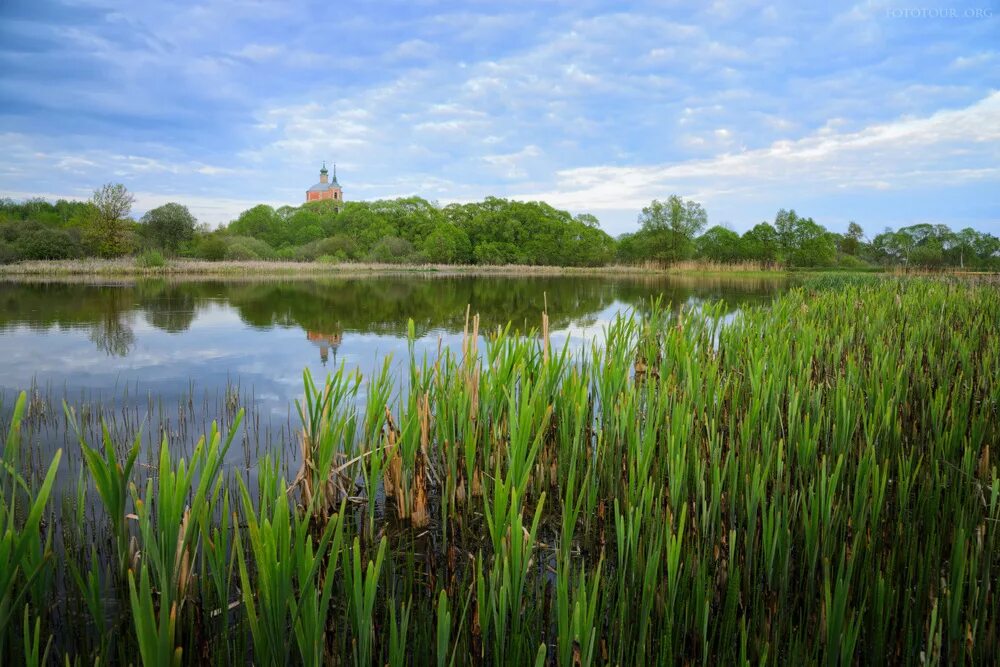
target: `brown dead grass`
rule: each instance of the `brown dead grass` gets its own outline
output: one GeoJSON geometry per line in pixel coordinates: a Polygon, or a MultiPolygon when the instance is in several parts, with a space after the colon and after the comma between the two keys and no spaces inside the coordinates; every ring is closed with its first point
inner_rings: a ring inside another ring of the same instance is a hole
{"type": "Polygon", "coordinates": [[[28,277],[96,276],[100,277],[131,276],[225,276],[230,277],[299,276],[334,276],[376,274],[420,273],[470,275],[630,275],[703,273],[714,274],[777,274],[783,272],[781,267],[749,262],[726,264],[698,261],[680,262],[666,267],[652,263],[629,265],[612,265],[601,267],[567,267],[512,265],[474,265],[346,263],[267,261],[227,261],[215,262],[187,259],[174,259],[159,267],[141,267],[134,258],[30,261],[0,266],[0,276],[9,278],[28,277]]]}

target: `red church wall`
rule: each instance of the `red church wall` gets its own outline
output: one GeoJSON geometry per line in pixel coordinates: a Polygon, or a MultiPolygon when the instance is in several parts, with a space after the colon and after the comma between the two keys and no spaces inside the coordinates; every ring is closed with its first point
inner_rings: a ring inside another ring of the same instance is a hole
{"type": "Polygon", "coordinates": [[[340,191],[331,189],[324,192],[315,192],[307,191],[307,201],[328,200],[340,200],[340,191]]]}

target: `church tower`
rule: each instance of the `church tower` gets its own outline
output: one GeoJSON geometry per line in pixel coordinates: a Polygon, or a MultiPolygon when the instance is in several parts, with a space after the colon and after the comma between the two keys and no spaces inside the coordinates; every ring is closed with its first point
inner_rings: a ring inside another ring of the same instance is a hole
{"type": "Polygon", "coordinates": [[[343,195],[341,187],[337,179],[336,170],[336,165],[334,165],[332,181],[329,177],[329,172],[324,161],[320,173],[320,179],[318,183],[309,188],[306,193],[306,202],[329,200],[335,201],[339,203],[343,201],[343,195]]]}

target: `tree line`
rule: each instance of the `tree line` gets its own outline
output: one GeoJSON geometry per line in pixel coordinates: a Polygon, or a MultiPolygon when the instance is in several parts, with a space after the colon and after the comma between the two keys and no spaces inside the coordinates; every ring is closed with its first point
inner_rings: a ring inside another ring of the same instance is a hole
{"type": "Polygon", "coordinates": [[[574,215],[541,202],[523,202],[489,197],[480,202],[441,206],[418,197],[363,202],[313,202],[297,206],[255,206],[216,230],[200,224],[184,205],[172,202],[148,211],[138,221],[130,217],[135,198],[121,184],[108,184],[97,190],[89,201],[0,200],[0,262],[88,257],[116,257],[148,253],[215,260],[364,261],[396,263],[503,264],[601,266],[617,262],[668,264],[693,259],[724,263],[750,262],[771,266],[861,269],[880,266],[949,267],[984,270],[1000,270],[1000,238],[969,228],[954,231],[945,225],[919,224],[881,232],[869,239],[860,225],[851,221],[845,234],[836,233],[792,210],[779,210],[773,221],[762,221],[741,235],[724,225],[708,226],[708,215],[700,203],[674,195],[650,203],[638,216],[639,230],[614,239],[602,230],[597,217],[587,214],[574,215]]]}

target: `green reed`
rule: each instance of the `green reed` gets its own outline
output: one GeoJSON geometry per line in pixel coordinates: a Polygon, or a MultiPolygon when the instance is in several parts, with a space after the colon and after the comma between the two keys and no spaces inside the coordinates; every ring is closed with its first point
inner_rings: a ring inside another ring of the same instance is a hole
{"type": "Polygon", "coordinates": [[[388,359],[369,379],[341,367],[320,381],[304,375],[298,441],[234,469],[223,464],[240,419],[224,435],[215,427],[190,451],[165,438],[143,464],[138,439],[80,423],[81,456],[69,459],[78,487],[57,513],[50,502],[60,454],[47,461],[20,439],[26,398],[19,399],[4,448],[0,509],[0,648],[4,663],[85,662],[320,664],[716,664],[989,663],[1000,651],[1000,472],[1000,295],[995,286],[957,279],[810,280],[766,307],[749,308],[728,319],[720,306],[673,310],[654,302],[607,325],[602,339],[581,348],[551,346],[545,314],[539,330],[522,335],[508,327],[481,334],[471,313],[461,348],[418,359],[412,349],[398,379],[388,359]],[[279,460],[302,466],[290,485],[279,460]],[[52,566],[56,549],[67,563],[67,577],[52,566]]]}
{"type": "MultiPolygon", "coordinates": [[[[37,581],[45,579],[47,571],[51,568],[52,544],[51,528],[42,528],[43,517],[56,475],[62,452],[57,451],[40,486],[36,488],[29,488],[29,480],[20,474],[21,444],[21,422],[25,412],[26,394],[22,391],[16,402],[0,465],[0,528],[3,532],[0,536],[0,657],[13,649],[7,642],[15,642],[18,636],[14,631],[13,621],[21,615],[22,605],[30,598],[37,613],[44,605],[44,598],[34,586],[37,581]]],[[[29,643],[29,608],[27,604],[23,607],[26,660],[37,653],[36,641],[29,643]],[[33,648],[27,656],[29,645],[33,648]]],[[[33,635],[37,641],[40,631],[37,627],[33,635]]]]}

